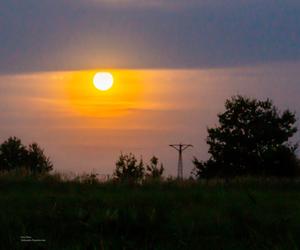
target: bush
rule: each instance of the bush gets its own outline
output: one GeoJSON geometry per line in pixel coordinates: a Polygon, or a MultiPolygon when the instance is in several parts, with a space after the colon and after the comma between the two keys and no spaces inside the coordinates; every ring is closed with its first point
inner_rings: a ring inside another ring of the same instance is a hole
{"type": "Polygon", "coordinates": [[[157,157],[155,156],[153,156],[150,160],[150,164],[146,166],[147,174],[146,172],[146,177],[149,179],[156,180],[160,180],[164,171],[164,168],[162,162],[159,167],[159,161],[157,157]]]}
{"type": "Polygon", "coordinates": [[[114,178],[120,181],[132,182],[136,183],[141,181],[144,178],[145,172],[144,164],[142,159],[142,157],[138,163],[138,161],[135,156],[131,153],[127,154],[122,153],[116,163],[116,168],[114,172],[114,178]]]}

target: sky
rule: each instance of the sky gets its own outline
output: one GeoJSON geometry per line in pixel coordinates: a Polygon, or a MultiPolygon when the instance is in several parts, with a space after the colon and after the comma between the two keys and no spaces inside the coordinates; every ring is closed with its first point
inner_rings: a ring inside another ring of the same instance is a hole
{"type": "MultiPolygon", "coordinates": [[[[193,156],[207,160],[206,127],[217,125],[217,113],[224,111],[224,101],[237,93],[257,98],[271,98],[279,108],[300,112],[300,72],[300,2],[295,0],[278,1],[272,0],[172,0],[42,0],[0,0],[0,140],[4,140],[9,136],[16,135],[26,143],[37,141],[50,156],[58,171],[88,172],[93,170],[105,174],[111,174],[118,155],[122,152],[133,152],[138,156],[142,155],[146,161],[155,153],[166,165],[166,174],[176,175],[177,154],[167,146],[171,143],[190,143],[195,146],[185,154],[185,176],[189,175],[192,168],[191,160],[193,156]],[[92,76],[99,71],[108,71],[114,75],[115,83],[112,89],[104,93],[97,91],[92,84],[92,76]]],[[[293,141],[299,141],[298,133],[293,141]]]]}
{"type": "Polygon", "coordinates": [[[0,63],[0,71],[7,72],[57,70],[77,70],[106,67],[111,68],[202,68],[239,66],[282,61],[298,61],[300,57],[300,2],[296,0],[184,0],[42,0],[0,0],[0,30],[1,34],[0,63]]]}

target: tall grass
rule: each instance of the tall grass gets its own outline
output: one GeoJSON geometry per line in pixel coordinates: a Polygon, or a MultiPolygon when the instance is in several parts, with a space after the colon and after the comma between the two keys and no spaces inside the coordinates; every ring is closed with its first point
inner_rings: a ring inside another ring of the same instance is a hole
{"type": "Polygon", "coordinates": [[[193,181],[180,181],[170,180],[162,182],[147,182],[141,185],[107,182],[103,183],[87,176],[70,178],[60,175],[35,176],[14,174],[1,174],[0,179],[0,249],[71,249],[207,249],[298,249],[300,245],[299,235],[300,231],[300,184],[298,180],[287,180],[250,178],[236,179],[231,181],[217,180],[197,182],[193,181]],[[45,239],[47,242],[21,242],[19,237],[27,235],[37,239],[45,239]]]}

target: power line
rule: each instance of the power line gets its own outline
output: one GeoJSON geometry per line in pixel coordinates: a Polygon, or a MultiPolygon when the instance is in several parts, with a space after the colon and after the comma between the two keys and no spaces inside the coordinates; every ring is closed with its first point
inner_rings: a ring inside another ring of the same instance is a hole
{"type": "Polygon", "coordinates": [[[183,151],[185,151],[187,148],[192,147],[194,146],[190,144],[183,144],[179,143],[181,144],[171,144],[168,146],[172,147],[177,150],[179,154],[178,163],[178,174],[177,178],[182,180],[183,178],[183,159],[182,155],[183,151]]]}

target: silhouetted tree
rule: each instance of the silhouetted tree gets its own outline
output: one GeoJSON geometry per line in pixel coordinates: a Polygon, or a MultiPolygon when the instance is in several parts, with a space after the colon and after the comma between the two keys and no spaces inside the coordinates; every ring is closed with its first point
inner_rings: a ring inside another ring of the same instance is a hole
{"type": "Polygon", "coordinates": [[[152,179],[159,179],[161,178],[164,171],[164,168],[162,162],[158,167],[159,163],[158,158],[155,156],[153,156],[150,160],[150,165],[148,165],[146,166],[147,174],[146,172],[146,177],[152,179]]]}
{"type": "Polygon", "coordinates": [[[291,176],[295,175],[297,166],[297,159],[295,153],[298,145],[289,145],[288,140],[297,132],[295,114],[287,110],[281,113],[277,109],[270,100],[262,101],[241,96],[235,96],[225,102],[226,111],[218,116],[220,125],[215,128],[208,128],[208,141],[210,158],[207,162],[199,161],[196,157],[193,162],[195,166],[194,170],[197,177],[201,177],[208,178],[217,176],[222,177],[249,175],[281,176],[291,176]]]}
{"type": "Polygon", "coordinates": [[[141,181],[144,177],[145,173],[144,164],[142,158],[141,158],[139,162],[136,158],[132,153],[126,154],[121,153],[116,163],[116,168],[113,175],[116,179],[120,181],[137,182],[141,181]]]}
{"type": "Polygon", "coordinates": [[[43,148],[42,150],[37,143],[33,143],[28,146],[27,162],[29,170],[33,173],[39,173],[37,174],[48,172],[52,170],[53,169],[53,165],[49,157],[45,156],[43,148]]]}
{"type": "Polygon", "coordinates": [[[3,170],[8,171],[14,170],[18,168],[25,167],[26,163],[27,156],[27,152],[26,148],[21,142],[21,140],[15,137],[10,137],[0,145],[0,168],[3,172],[3,170]]]}
{"type": "Polygon", "coordinates": [[[44,151],[39,147],[37,143],[30,144],[28,148],[22,144],[21,140],[15,137],[10,137],[0,145],[0,171],[8,171],[21,169],[25,169],[32,173],[43,173],[48,172],[52,170],[53,166],[49,158],[45,156],[44,151]]]}

